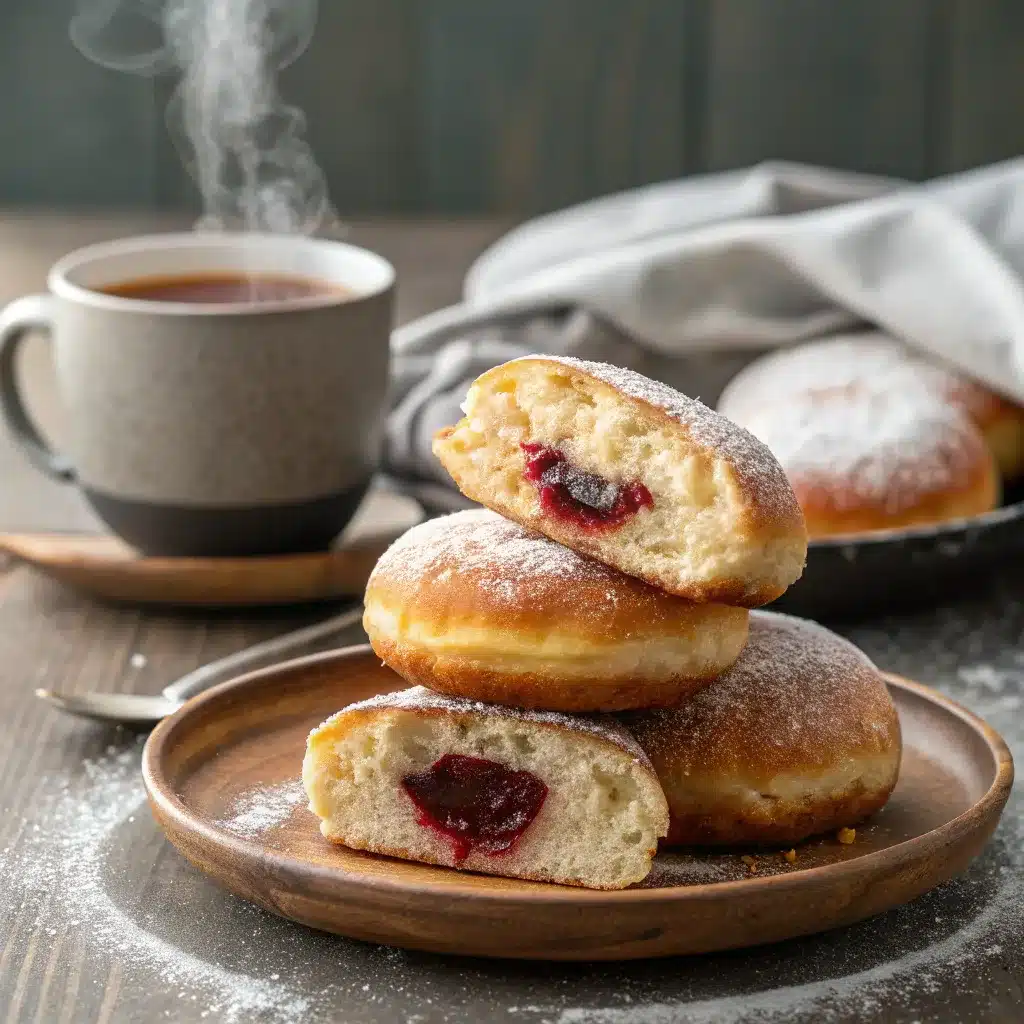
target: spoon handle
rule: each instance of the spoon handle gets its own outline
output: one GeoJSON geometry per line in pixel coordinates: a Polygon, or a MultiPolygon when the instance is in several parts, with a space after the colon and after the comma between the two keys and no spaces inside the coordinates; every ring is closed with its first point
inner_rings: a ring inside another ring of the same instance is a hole
{"type": "MultiPolygon", "coordinates": [[[[333,648],[340,646],[340,635],[361,623],[363,608],[358,606],[318,623],[262,642],[196,669],[163,689],[163,694],[168,700],[179,703],[223,681],[275,663],[287,658],[333,648]]],[[[364,639],[361,629],[358,639],[354,637],[352,643],[364,639]]]]}

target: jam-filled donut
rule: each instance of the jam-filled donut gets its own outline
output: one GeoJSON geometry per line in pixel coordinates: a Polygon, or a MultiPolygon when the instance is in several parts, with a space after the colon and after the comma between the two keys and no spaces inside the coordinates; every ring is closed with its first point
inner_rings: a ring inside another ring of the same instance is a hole
{"type": "Polygon", "coordinates": [[[751,614],[749,640],[737,663],[716,682],[677,708],[633,713],[622,717],[652,761],[668,798],[671,820],[667,843],[685,845],[792,844],[814,834],[852,825],[883,807],[896,784],[901,754],[901,737],[897,713],[880,673],[858,648],[817,624],[768,611],[751,614]]]}
{"type": "Polygon", "coordinates": [[[464,406],[466,418],[437,434],[433,449],[462,491],[469,497],[569,547],[680,597],[753,607],[775,599],[801,575],[806,555],[806,532],[798,504],[780,466],[763,444],[702,404],[634,372],[602,364],[561,357],[536,356],[515,360],[484,373],[471,387],[464,406]]]}
{"type": "Polygon", "coordinates": [[[967,416],[984,435],[1003,477],[1008,480],[1024,475],[1024,408],[947,367],[917,355],[895,339],[876,331],[812,341],[761,357],[744,368],[728,385],[718,401],[718,412],[742,424],[768,406],[780,406],[811,393],[850,388],[888,394],[897,402],[909,393],[923,389],[967,416]]]}
{"type": "Polygon", "coordinates": [[[664,794],[645,755],[621,725],[606,717],[572,717],[549,712],[527,712],[450,698],[417,687],[348,706],[310,733],[302,774],[311,810],[321,818],[321,833],[332,842],[377,853],[484,873],[602,889],[620,889],[647,876],[658,840],[667,832],[668,812],[664,794]]]}
{"type": "Polygon", "coordinates": [[[366,586],[364,626],[377,655],[403,678],[445,693],[515,706],[567,711],[606,711],[676,704],[730,666],[739,655],[747,636],[747,610],[718,604],[696,604],[663,592],[484,509],[461,512],[418,525],[400,537],[380,559],[366,586]]]}
{"type": "Polygon", "coordinates": [[[1000,482],[993,457],[980,432],[963,414],[927,390],[911,388],[891,394],[855,385],[840,389],[794,395],[784,404],[763,406],[744,415],[741,422],[771,449],[785,470],[803,511],[810,537],[817,538],[923,526],[984,513],[999,503],[1000,482]]]}

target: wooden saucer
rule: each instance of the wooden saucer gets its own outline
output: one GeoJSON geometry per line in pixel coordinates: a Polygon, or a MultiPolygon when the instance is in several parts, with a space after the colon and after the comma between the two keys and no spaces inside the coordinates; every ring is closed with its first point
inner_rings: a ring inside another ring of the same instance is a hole
{"type": "Polygon", "coordinates": [[[906,902],[964,870],[994,830],[1012,785],[1012,756],[1001,738],[978,718],[933,690],[897,677],[887,677],[899,710],[905,747],[900,781],[888,806],[869,823],[857,828],[855,844],[843,846],[832,836],[800,845],[791,867],[779,854],[738,851],[731,854],[660,854],[644,886],[611,893],[482,876],[381,857],[330,845],[319,834],[318,821],[307,809],[298,782],[308,730],[347,703],[406,685],[380,663],[367,645],[301,659],[225,683],[193,699],[152,733],[144,751],[143,772],[154,815],[170,840],[198,868],[233,892],[293,921],[367,941],[445,953],[556,960],[627,959],[690,954],[784,940],[854,922],[906,902]],[[755,875],[741,858],[744,853],[755,853],[755,875]]]}
{"type": "Polygon", "coordinates": [[[0,551],[20,560],[71,587],[105,600],[140,605],[190,606],[212,608],[263,606],[331,600],[362,594],[370,572],[383,551],[398,536],[422,520],[424,510],[411,498],[382,489],[370,492],[336,546],[330,550],[306,554],[244,558],[172,558],[143,556],[112,536],[80,534],[36,533],[0,533],[0,551]]]}

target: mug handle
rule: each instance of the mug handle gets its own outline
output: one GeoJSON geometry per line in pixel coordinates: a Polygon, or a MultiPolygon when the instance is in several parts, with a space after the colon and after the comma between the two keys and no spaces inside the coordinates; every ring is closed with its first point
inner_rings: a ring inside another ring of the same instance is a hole
{"type": "Polygon", "coordinates": [[[16,355],[23,342],[32,332],[39,331],[50,335],[53,329],[52,296],[45,294],[24,296],[12,302],[0,314],[0,413],[12,436],[35,466],[63,483],[74,480],[75,473],[69,460],[49,446],[27,412],[20,390],[16,370],[16,355]]]}

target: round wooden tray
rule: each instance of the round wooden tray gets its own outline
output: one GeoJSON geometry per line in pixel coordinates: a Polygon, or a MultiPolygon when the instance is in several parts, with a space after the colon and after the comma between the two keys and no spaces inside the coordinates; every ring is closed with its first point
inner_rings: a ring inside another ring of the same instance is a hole
{"type": "Polygon", "coordinates": [[[233,892],[296,922],[359,939],[443,953],[558,960],[626,959],[713,951],[776,941],[848,924],[912,899],[963,870],[989,839],[1009,794],[1013,775],[1012,758],[1003,740],[979,718],[925,686],[895,677],[887,677],[903,726],[904,756],[900,781],[887,808],[857,830],[856,843],[843,846],[832,836],[802,844],[792,866],[777,852],[741,850],[726,854],[660,854],[645,885],[617,892],[601,892],[477,875],[371,855],[327,844],[297,787],[306,736],[312,727],[349,702],[405,686],[365,645],[293,661],[224,684],[195,698],[157,727],[146,744],[142,770],[154,815],[170,840],[194,865],[233,892]],[[290,793],[280,814],[236,812],[268,791],[290,793]],[[754,854],[755,874],[741,856],[754,854]]]}

